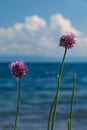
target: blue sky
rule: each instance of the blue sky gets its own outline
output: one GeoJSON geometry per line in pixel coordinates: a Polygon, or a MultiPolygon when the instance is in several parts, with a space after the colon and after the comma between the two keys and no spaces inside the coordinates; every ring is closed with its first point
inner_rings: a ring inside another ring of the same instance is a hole
{"type": "Polygon", "coordinates": [[[64,48],[58,46],[59,39],[62,34],[67,32],[71,32],[75,33],[77,42],[76,46],[68,51],[68,56],[73,57],[87,57],[87,0],[0,0],[0,55],[29,55],[36,56],[53,57],[55,58],[63,56],[64,48]]]}

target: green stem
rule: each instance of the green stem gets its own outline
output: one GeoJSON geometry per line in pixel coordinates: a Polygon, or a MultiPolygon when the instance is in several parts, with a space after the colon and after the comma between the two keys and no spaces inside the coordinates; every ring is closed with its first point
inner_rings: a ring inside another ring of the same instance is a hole
{"type": "Polygon", "coordinates": [[[73,85],[72,96],[71,100],[70,113],[70,130],[71,130],[72,120],[72,111],[74,100],[74,95],[76,84],[76,74],[74,74],[74,80],[73,85]]]}
{"type": "Polygon", "coordinates": [[[51,106],[48,118],[48,126],[47,130],[50,130],[50,125],[51,119],[53,108],[55,104],[56,96],[55,96],[51,106]]]}
{"type": "Polygon", "coordinates": [[[65,50],[62,62],[60,68],[60,70],[59,75],[61,81],[61,79],[62,74],[64,63],[65,57],[67,52],[67,48],[65,48],[65,50]]]}
{"type": "Polygon", "coordinates": [[[15,119],[14,130],[16,130],[17,126],[18,116],[19,107],[20,103],[20,77],[18,80],[18,97],[16,110],[16,115],[15,119]]]}
{"type": "Polygon", "coordinates": [[[63,69],[65,57],[67,52],[67,49],[65,49],[65,50],[62,62],[60,67],[59,78],[59,82],[58,80],[59,83],[58,84],[57,91],[51,106],[48,119],[48,125],[47,130],[50,130],[51,118],[52,116],[52,121],[51,130],[53,129],[54,125],[54,123],[56,115],[56,109],[58,101],[58,98],[60,85],[61,78],[63,69]],[[53,117],[52,114],[52,110],[53,112],[53,117]],[[53,110],[54,108],[54,112],[53,110]]]}
{"type": "Polygon", "coordinates": [[[51,130],[55,129],[54,128],[54,126],[56,115],[56,111],[58,100],[59,93],[60,85],[60,77],[58,75],[58,85],[56,95],[54,108],[52,119],[52,121],[51,130]]]}
{"type": "Polygon", "coordinates": [[[72,129],[71,128],[71,121],[69,117],[68,122],[68,130],[72,129]]]}

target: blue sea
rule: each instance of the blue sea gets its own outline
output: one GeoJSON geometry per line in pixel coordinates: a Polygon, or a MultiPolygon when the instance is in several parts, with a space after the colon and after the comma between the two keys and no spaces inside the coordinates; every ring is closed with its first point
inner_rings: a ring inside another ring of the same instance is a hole
{"type": "MultiPolygon", "coordinates": [[[[18,121],[17,130],[47,130],[47,122],[49,110],[55,94],[57,87],[57,76],[59,72],[60,67],[60,63],[26,63],[28,67],[28,72],[27,76],[21,79],[21,99],[19,113],[18,121]]],[[[59,104],[57,107],[57,114],[55,124],[55,130],[67,130],[67,120],[69,116],[70,104],[72,91],[73,81],[73,76],[75,72],[77,76],[75,94],[73,109],[73,115],[72,126],[73,130],[86,130],[87,128],[87,63],[65,63],[63,72],[61,82],[59,97],[59,104]]],[[[0,130],[13,130],[14,122],[15,118],[16,106],[18,90],[18,86],[17,81],[12,75],[9,68],[9,63],[0,63],[0,130]]]]}

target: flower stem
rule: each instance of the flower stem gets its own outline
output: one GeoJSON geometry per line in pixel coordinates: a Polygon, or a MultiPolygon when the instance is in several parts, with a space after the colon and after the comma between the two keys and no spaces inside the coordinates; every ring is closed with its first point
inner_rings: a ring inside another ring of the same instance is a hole
{"type": "Polygon", "coordinates": [[[18,116],[19,107],[20,103],[20,77],[18,80],[18,97],[16,110],[16,115],[15,119],[14,130],[16,130],[17,126],[18,116]]]}
{"type": "Polygon", "coordinates": [[[68,130],[72,129],[71,128],[71,124],[70,126],[71,122],[70,117],[68,120],[68,130]]]}
{"type": "Polygon", "coordinates": [[[51,116],[53,108],[55,101],[54,103],[55,99],[54,99],[51,106],[48,118],[48,123],[47,130],[50,130],[50,128],[51,116]]]}
{"type": "Polygon", "coordinates": [[[55,104],[56,96],[55,96],[51,106],[48,118],[48,126],[47,130],[50,130],[50,124],[52,116],[52,112],[55,104]]]}
{"type": "Polygon", "coordinates": [[[55,129],[54,128],[54,124],[56,116],[56,111],[58,100],[59,93],[60,85],[60,79],[58,75],[58,85],[56,94],[55,99],[54,111],[53,112],[52,121],[51,130],[55,129]]]}
{"type": "Polygon", "coordinates": [[[71,130],[72,120],[72,111],[74,100],[74,95],[76,84],[76,74],[74,74],[74,80],[73,85],[72,96],[71,100],[70,113],[70,118],[69,116],[70,120],[70,129],[68,130],[71,130]]]}
{"type": "Polygon", "coordinates": [[[65,57],[67,52],[67,48],[65,48],[65,50],[62,62],[60,68],[60,70],[59,75],[61,81],[61,79],[62,74],[64,63],[65,57]]]}
{"type": "Polygon", "coordinates": [[[58,85],[57,89],[56,94],[52,103],[49,114],[48,119],[48,125],[47,130],[50,130],[50,124],[51,126],[51,130],[53,130],[54,126],[55,119],[56,115],[56,109],[58,102],[59,92],[61,79],[63,69],[65,57],[67,52],[67,51],[66,47],[65,50],[62,62],[60,68],[60,70],[58,78],[58,85]],[[52,119],[52,125],[51,122],[51,117],[52,119]],[[53,113],[52,114],[52,112],[53,112],[53,113]]]}

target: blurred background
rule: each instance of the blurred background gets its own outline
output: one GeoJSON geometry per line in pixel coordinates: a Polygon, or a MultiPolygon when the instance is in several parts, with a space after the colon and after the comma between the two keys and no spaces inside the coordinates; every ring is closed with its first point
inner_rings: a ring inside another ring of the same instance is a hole
{"type": "Polygon", "coordinates": [[[12,130],[14,125],[16,107],[18,86],[16,79],[12,75],[9,68],[9,65],[12,61],[21,60],[25,61],[28,67],[29,71],[27,76],[21,79],[21,101],[19,113],[18,124],[18,130],[37,130],[35,129],[42,130],[47,129],[47,122],[49,110],[56,91],[57,85],[57,76],[59,72],[60,66],[64,51],[64,48],[58,46],[61,35],[65,33],[70,32],[74,33],[76,37],[76,44],[73,48],[68,50],[65,62],[61,83],[61,86],[59,100],[59,106],[57,110],[57,115],[55,125],[55,129],[67,129],[67,118],[69,117],[69,113],[71,97],[73,81],[73,76],[75,72],[77,75],[77,81],[76,85],[75,98],[73,110],[73,125],[72,123],[73,130],[79,130],[86,129],[87,125],[87,72],[87,26],[87,0],[72,0],[74,1],[66,0],[53,0],[55,1],[49,0],[36,0],[38,1],[32,0],[1,0],[0,3],[0,130],[12,130]]]}

